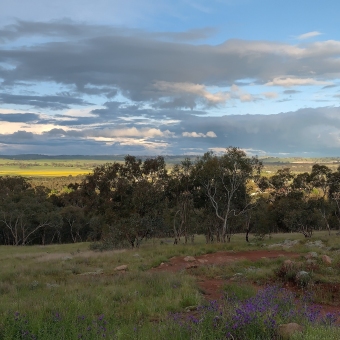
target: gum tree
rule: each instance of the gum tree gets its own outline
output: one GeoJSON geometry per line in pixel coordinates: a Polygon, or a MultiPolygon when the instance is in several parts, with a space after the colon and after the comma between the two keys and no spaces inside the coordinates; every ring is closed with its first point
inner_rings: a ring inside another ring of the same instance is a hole
{"type": "Polygon", "coordinates": [[[209,199],[217,217],[221,221],[220,240],[225,242],[227,238],[230,243],[232,232],[231,220],[236,217],[244,213],[253,207],[247,187],[247,182],[259,176],[262,165],[260,161],[255,157],[248,157],[244,151],[235,147],[229,147],[223,155],[219,156],[210,151],[196,161],[195,167],[196,175],[205,193],[209,199]]]}
{"type": "Polygon", "coordinates": [[[105,222],[108,231],[100,233],[105,237],[111,238],[112,243],[120,243],[126,241],[133,247],[138,246],[143,239],[150,236],[155,233],[156,229],[161,229],[163,226],[164,190],[164,182],[167,176],[164,159],[161,156],[154,159],[148,159],[143,162],[135,157],[127,155],[124,164],[120,164],[116,163],[103,165],[94,169],[93,174],[87,176],[81,186],[81,193],[85,207],[85,211],[89,217],[101,216],[105,222]]]}

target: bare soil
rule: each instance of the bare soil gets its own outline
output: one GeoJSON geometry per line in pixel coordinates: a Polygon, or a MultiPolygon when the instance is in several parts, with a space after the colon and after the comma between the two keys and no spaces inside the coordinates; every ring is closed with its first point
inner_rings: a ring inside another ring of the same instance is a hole
{"type": "MultiPolygon", "coordinates": [[[[175,257],[155,268],[151,269],[153,271],[160,271],[173,272],[188,271],[189,273],[197,267],[209,265],[219,265],[237,262],[242,260],[257,261],[261,259],[272,259],[280,257],[284,257],[288,259],[297,258],[302,254],[282,251],[269,250],[258,250],[256,251],[245,251],[239,252],[229,251],[212,253],[199,256],[194,256],[195,260],[186,260],[186,257],[175,257]]],[[[223,286],[234,281],[217,278],[209,278],[202,276],[196,276],[200,290],[207,300],[217,300],[223,297],[223,286]]],[[[317,284],[315,289],[326,291],[332,294],[334,303],[331,305],[318,305],[320,308],[323,315],[327,313],[338,313],[340,316],[340,284],[317,284]]],[[[287,285],[285,288],[295,291],[298,288],[287,285]]],[[[254,287],[258,289],[264,288],[253,283],[254,287]]],[[[338,318],[338,323],[340,322],[340,318],[338,318]]]]}

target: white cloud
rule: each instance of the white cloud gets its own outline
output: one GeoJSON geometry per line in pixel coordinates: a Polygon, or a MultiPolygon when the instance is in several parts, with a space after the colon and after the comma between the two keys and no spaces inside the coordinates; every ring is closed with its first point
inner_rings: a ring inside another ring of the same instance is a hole
{"type": "Polygon", "coordinates": [[[321,33],[317,31],[313,31],[311,32],[305,33],[298,36],[297,35],[297,39],[302,40],[311,38],[317,36],[321,35],[323,33],[321,33]]]}
{"type": "Polygon", "coordinates": [[[190,83],[186,82],[175,82],[157,81],[154,85],[157,89],[165,92],[169,92],[172,94],[184,94],[182,93],[191,94],[200,97],[204,99],[208,102],[212,104],[216,104],[223,103],[231,98],[229,92],[220,92],[212,93],[207,90],[206,86],[199,84],[190,83]]]}
{"type": "Polygon", "coordinates": [[[208,131],[206,135],[208,137],[212,138],[216,138],[217,137],[215,133],[212,131],[208,131]]]}
{"type": "Polygon", "coordinates": [[[238,99],[242,102],[250,102],[255,100],[255,99],[251,94],[246,92],[243,90],[238,86],[234,84],[231,87],[232,98],[238,99]]]}
{"type": "Polygon", "coordinates": [[[2,121],[1,124],[1,134],[5,135],[9,135],[14,133],[20,131],[30,132],[39,135],[45,132],[47,132],[53,129],[62,129],[66,131],[70,129],[69,127],[62,126],[50,124],[29,124],[21,122],[10,122],[2,121]]]}
{"type": "Polygon", "coordinates": [[[266,83],[265,85],[270,86],[278,86],[289,87],[296,86],[315,85],[331,85],[334,83],[327,81],[322,81],[316,80],[312,78],[305,78],[285,77],[276,77],[271,81],[266,83]]]}
{"type": "Polygon", "coordinates": [[[107,145],[110,146],[114,145],[127,146],[139,146],[144,148],[148,150],[152,150],[153,153],[160,153],[169,146],[169,143],[162,141],[158,141],[154,142],[144,138],[119,138],[99,137],[87,137],[87,139],[96,141],[97,142],[103,142],[107,145]]]}
{"type": "Polygon", "coordinates": [[[98,107],[88,107],[84,109],[77,109],[73,108],[65,111],[63,114],[64,115],[74,117],[94,117],[94,115],[90,112],[96,109],[98,109],[98,107]]]}
{"type": "Polygon", "coordinates": [[[204,133],[190,132],[183,132],[182,135],[183,137],[196,138],[204,138],[208,137],[211,138],[215,138],[217,137],[215,133],[213,131],[208,131],[205,135],[204,133]]]}
{"type": "Polygon", "coordinates": [[[278,93],[276,92],[266,92],[262,93],[263,96],[268,99],[274,99],[278,97],[278,93]]]}
{"type": "Polygon", "coordinates": [[[142,137],[146,138],[165,137],[173,137],[174,134],[168,130],[162,131],[160,129],[152,128],[146,128],[138,129],[134,127],[129,128],[115,129],[106,128],[99,130],[94,130],[89,134],[93,137],[109,138],[126,137],[142,137]]]}
{"type": "Polygon", "coordinates": [[[14,109],[10,109],[0,108],[0,114],[8,114],[19,113],[23,113],[21,114],[27,113],[27,110],[21,110],[12,108],[14,109]]]}
{"type": "Polygon", "coordinates": [[[256,100],[251,94],[244,91],[238,86],[234,84],[230,87],[230,91],[209,92],[206,86],[201,84],[187,83],[189,82],[179,83],[174,83],[163,81],[157,81],[154,86],[158,89],[172,95],[179,95],[188,94],[193,95],[205,100],[208,104],[212,104],[212,105],[225,103],[227,101],[233,99],[237,99],[243,102],[248,102],[256,100]]]}

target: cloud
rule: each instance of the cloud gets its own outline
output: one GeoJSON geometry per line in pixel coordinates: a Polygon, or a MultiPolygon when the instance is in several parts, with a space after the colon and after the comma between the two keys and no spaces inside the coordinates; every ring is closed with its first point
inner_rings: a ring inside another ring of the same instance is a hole
{"type": "MultiPolygon", "coordinates": [[[[218,44],[199,42],[215,33],[211,28],[199,28],[182,32],[149,32],[144,30],[86,24],[64,20],[51,22],[38,22],[18,21],[13,25],[0,28],[0,38],[5,43],[0,46],[0,103],[3,108],[0,113],[1,129],[0,134],[1,150],[21,150],[54,153],[61,147],[69,153],[119,153],[132,152],[149,154],[157,152],[175,154],[223,148],[229,145],[272,153],[316,152],[334,154],[338,152],[339,109],[335,107],[313,108],[277,114],[268,114],[292,110],[291,94],[294,98],[302,99],[295,87],[304,86],[307,92],[316,86],[323,87],[322,99],[330,100],[329,105],[337,104],[337,96],[333,88],[340,78],[340,41],[332,40],[293,44],[270,41],[230,39],[218,44]],[[30,143],[24,143],[15,133],[19,131],[31,133],[30,143]],[[265,112],[267,116],[232,114],[236,113],[265,112]],[[280,86],[284,89],[276,91],[268,86],[280,86]]],[[[308,102],[296,101],[296,105],[309,105],[308,102]]]]}
{"type": "Polygon", "coordinates": [[[265,153],[273,155],[284,153],[295,155],[326,156],[335,156],[339,154],[340,146],[340,107],[326,107],[316,109],[308,108],[295,111],[268,115],[235,115],[216,117],[203,115],[199,116],[180,110],[171,110],[174,116],[180,116],[181,120],[168,125],[159,121],[157,129],[152,120],[147,120],[141,125],[134,126],[134,121],[117,124],[99,124],[95,126],[87,125],[81,129],[74,127],[63,127],[59,125],[39,126],[28,123],[24,124],[16,123],[16,131],[10,130],[5,126],[7,134],[0,134],[1,153],[37,153],[58,154],[62,153],[73,154],[121,154],[132,153],[141,155],[162,154],[202,153],[209,149],[214,150],[224,149],[231,144],[245,149],[260,150],[265,153]]]}
{"type": "Polygon", "coordinates": [[[205,27],[203,28],[196,28],[181,32],[164,32],[156,33],[155,32],[154,37],[158,38],[162,38],[175,41],[182,42],[190,42],[204,40],[216,34],[217,31],[216,28],[210,27],[205,27]]]}
{"type": "Polygon", "coordinates": [[[311,78],[304,78],[284,77],[276,77],[271,81],[266,83],[265,85],[270,86],[279,86],[288,87],[297,86],[318,85],[330,85],[333,83],[326,81],[321,81],[311,78]]]}
{"type": "Polygon", "coordinates": [[[232,98],[237,99],[238,99],[242,102],[249,102],[257,100],[254,97],[254,96],[246,92],[238,86],[234,84],[231,87],[231,94],[232,98]]]}
{"type": "Polygon", "coordinates": [[[0,121],[13,122],[23,122],[21,123],[28,122],[32,122],[41,120],[41,119],[40,115],[33,113],[8,113],[4,114],[0,113],[0,121]]]}
{"type": "Polygon", "coordinates": [[[36,23],[21,21],[11,27],[3,28],[9,40],[11,33],[19,41],[29,34],[40,34],[41,39],[30,39],[29,47],[18,44],[15,49],[4,46],[0,50],[0,63],[5,63],[7,68],[0,68],[0,77],[10,94],[12,88],[21,84],[49,82],[72,89],[73,93],[77,93],[77,102],[69,102],[64,98],[56,98],[52,93],[50,98],[6,97],[7,101],[22,102],[33,107],[60,109],[74,105],[88,105],[89,103],[79,97],[84,95],[113,97],[117,95],[121,95],[135,102],[149,102],[157,108],[201,108],[222,104],[232,97],[244,102],[256,100],[253,95],[246,92],[240,95],[224,90],[243,79],[253,79],[254,83],[260,84],[288,86],[303,85],[329,85],[340,76],[340,65],[338,59],[340,51],[340,42],[332,40],[301,45],[293,45],[266,41],[228,40],[219,45],[205,44],[200,45],[189,43],[196,37],[203,36],[210,29],[182,32],[148,32],[136,29],[112,28],[68,22],[54,22],[36,23]],[[181,38],[182,43],[165,40],[164,36],[188,35],[188,39],[181,38]]]}
{"type": "Polygon", "coordinates": [[[201,137],[205,138],[207,137],[211,138],[215,138],[217,137],[215,133],[213,131],[208,131],[205,135],[204,133],[190,132],[183,132],[182,135],[184,137],[197,138],[201,138],[201,137]]]}
{"type": "Polygon", "coordinates": [[[54,110],[61,110],[70,108],[70,105],[91,105],[80,98],[75,98],[69,95],[59,95],[55,96],[47,95],[43,96],[23,95],[17,95],[5,93],[0,93],[0,103],[7,104],[23,105],[30,106],[36,108],[48,108],[54,110]]]}
{"type": "Polygon", "coordinates": [[[305,33],[298,36],[297,35],[297,39],[302,40],[308,39],[314,37],[321,35],[323,33],[321,33],[317,31],[313,31],[311,32],[305,33]]]}
{"type": "Polygon", "coordinates": [[[160,129],[152,128],[146,128],[138,129],[135,127],[130,127],[132,128],[110,129],[105,128],[103,129],[95,130],[90,133],[91,136],[96,137],[106,137],[110,138],[121,137],[141,137],[145,138],[156,137],[172,137],[173,135],[169,130],[161,131],[160,129]]]}
{"type": "Polygon", "coordinates": [[[166,96],[171,95],[180,96],[184,94],[191,95],[203,100],[209,105],[214,105],[218,104],[223,103],[231,98],[230,93],[225,92],[221,92],[213,93],[207,90],[206,86],[200,84],[186,83],[188,82],[182,83],[172,83],[164,81],[158,81],[154,83],[154,87],[162,93],[162,96],[166,96]]]}
{"type": "Polygon", "coordinates": [[[261,93],[265,96],[265,98],[269,99],[273,99],[278,97],[278,93],[276,92],[263,92],[265,93],[261,93]]]}
{"type": "Polygon", "coordinates": [[[284,90],[283,93],[286,94],[290,95],[299,93],[301,91],[295,90],[290,89],[288,90],[284,90]]]}

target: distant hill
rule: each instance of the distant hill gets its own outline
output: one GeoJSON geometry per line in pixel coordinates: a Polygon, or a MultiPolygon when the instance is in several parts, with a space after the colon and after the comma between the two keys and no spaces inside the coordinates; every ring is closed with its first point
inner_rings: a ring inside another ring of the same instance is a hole
{"type": "MultiPolygon", "coordinates": [[[[106,161],[110,162],[119,161],[124,161],[124,157],[127,155],[56,155],[30,154],[20,154],[18,155],[0,155],[0,159],[19,161],[33,161],[46,160],[44,161],[53,160],[62,160],[67,161],[71,160],[76,161],[87,161],[91,160],[96,161],[106,161]]],[[[179,163],[183,160],[189,156],[181,155],[174,155],[176,156],[168,155],[163,155],[164,159],[165,159],[166,163],[171,164],[179,163]]],[[[144,160],[148,158],[152,158],[154,156],[136,156],[136,158],[144,160]]],[[[198,156],[190,156],[190,158],[194,159],[198,156]]]]}
{"type": "MultiPolygon", "coordinates": [[[[110,161],[123,161],[126,155],[56,155],[30,154],[21,154],[17,155],[0,155],[0,159],[4,159],[22,161],[33,160],[31,161],[44,160],[87,160],[110,161]]],[[[324,157],[314,158],[292,157],[260,157],[260,160],[265,164],[284,164],[305,163],[309,164],[318,163],[328,163],[333,164],[340,163],[340,157],[324,157]]],[[[186,156],[188,155],[163,155],[166,162],[172,164],[179,163],[186,158],[196,159],[199,155],[195,156],[195,155],[186,156]]],[[[152,158],[152,156],[135,156],[139,159],[144,160],[148,158],[152,158]]]]}

